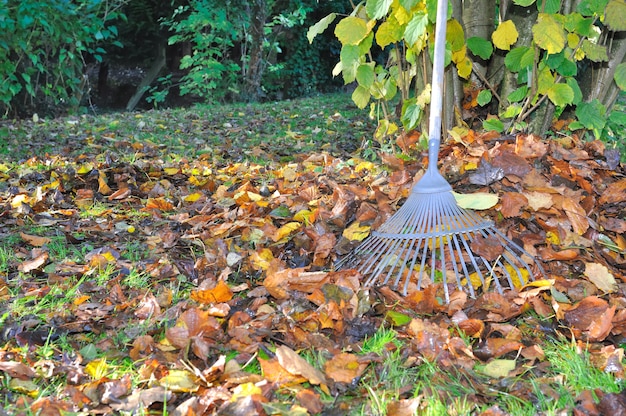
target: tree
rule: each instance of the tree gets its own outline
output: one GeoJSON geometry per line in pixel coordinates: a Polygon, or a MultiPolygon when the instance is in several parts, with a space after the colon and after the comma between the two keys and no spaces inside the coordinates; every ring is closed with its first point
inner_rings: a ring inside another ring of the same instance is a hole
{"type": "MultiPolygon", "coordinates": [[[[626,88],[625,39],[626,23],[623,18],[626,14],[625,0],[569,0],[564,2],[521,0],[499,2],[499,10],[494,0],[469,0],[462,4],[457,0],[451,2],[447,27],[447,59],[449,84],[456,97],[450,103],[456,106],[455,111],[460,113],[458,77],[468,85],[472,82],[480,91],[477,102],[482,106],[491,106],[497,118],[486,122],[485,128],[512,131],[523,129],[544,133],[556,116],[575,114],[577,121],[570,124],[571,129],[587,129],[597,137],[601,136],[607,120],[607,113],[617,98],[617,92],[626,88]]],[[[380,139],[398,130],[388,106],[398,92],[402,105],[400,120],[405,130],[409,131],[419,126],[424,117],[428,101],[429,55],[433,40],[436,0],[368,0],[357,5],[351,15],[340,18],[333,30],[342,45],[341,58],[334,71],[335,76],[341,74],[346,84],[357,82],[352,100],[363,109],[373,100],[383,113],[376,136],[380,139]],[[371,59],[374,48],[383,48],[390,56],[383,64],[371,59]]],[[[309,28],[308,37],[310,42],[337,20],[337,14],[331,13],[309,28]]]]}

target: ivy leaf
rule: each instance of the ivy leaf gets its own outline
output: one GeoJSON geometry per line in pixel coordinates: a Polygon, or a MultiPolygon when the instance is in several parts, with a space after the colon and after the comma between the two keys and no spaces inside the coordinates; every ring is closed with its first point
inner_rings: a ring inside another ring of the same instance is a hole
{"type": "Polygon", "coordinates": [[[539,13],[537,23],[532,27],[533,37],[536,44],[543,49],[547,50],[548,54],[556,54],[562,51],[565,46],[566,40],[565,32],[562,24],[556,20],[553,15],[544,13],[539,13]]]}
{"type": "Polygon", "coordinates": [[[327,28],[334,20],[336,17],[336,13],[332,13],[322,19],[308,29],[307,34],[307,38],[310,44],[312,43],[314,38],[319,34],[323,33],[327,28]]]}
{"type": "Polygon", "coordinates": [[[572,103],[574,99],[574,92],[570,86],[566,84],[554,84],[547,91],[548,98],[557,106],[564,107],[564,106],[572,103]]]}
{"type": "Polygon", "coordinates": [[[616,68],[616,70],[614,76],[615,81],[617,85],[622,91],[626,91],[626,63],[620,63],[616,68]]]}
{"type": "Polygon", "coordinates": [[[368,34],[368,29],[366,23],[363,19],[354,16],[350,16],[341,20],[337,25],[335,29],[335,34],[339,41],[344,45],[358,45],[368,34]]]}
{"type": "Polygon", "coordinates": [[[510,50],[511,45],[513,45],[517,40],[519,35],[517,30],[513,21],[509,20],[501,22],[497,29],[493,32],[492,37],[493,44],[498,48],[504,50],[510,50]]]}
{"type": "Polygon", "coordinates": [[[378,29],[376,33],[376,40],[378,45],[383,48],[390,44],[399,42],[402,38],[403,33],[403,29],[396,19],[392,17],[383,22],[378,29]]]}
{"type": "Polygon", "coordinates": [[[404,38],[411,47],[416,43],[420,36],[425,35],[428,21],[427,15],[422,11],[418,11],[414,16],[408,23],[404,34],[404,38]]]}
{"type": "Polygon", "coordinates": [[[485,60],[489,59],[493,52],[493,47],[492,43],[485,39],[480,37],[471,37],[467,39],[467,46],[473,54],[485,60]]]}
{"type": "Polygon", "coordinates": [[[626,30],[626,2],[623,0],[610,0],[606,7],[605,12],[605,18],[604,22],[611,30],[616,31],[622,31],[626,30]]]}
{"type": "Polygon", "coordinates": [[[379,20],[386,16],[389,9],[393,1],[391,0],[367,0],[366,5],[366,10],[367,14],[370,18],[375,20],[379,20]]]}
{"type": "Polygon", "coordinates": [[[352,101],[356,104],[358,108],[363,109],[367,106],[371,95],[368,88],[367,88],[359,84],[352,94],[352,101]]]}

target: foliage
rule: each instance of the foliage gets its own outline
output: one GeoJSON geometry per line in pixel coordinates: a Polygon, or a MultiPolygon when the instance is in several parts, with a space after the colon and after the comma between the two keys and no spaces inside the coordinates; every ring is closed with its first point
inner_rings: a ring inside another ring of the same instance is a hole
{"type": "Polygon", "coordinates": [[[229,51],[240,38],[240,27],[243,21],[242,11],[236,8],[232,9],[222,2],[213,0],[194,0],[187,6],[180,6],[175,9],[171,18],[164,19],[163,23],[173,34],[169,37],[168,44],[172,45],[181,42],[189,42],[192,46],[192,54],[183,56],[179,67],[186,71],[181,80],[180,87],[181,95],[192,93],[201,97],[218,99],[222,98],[230,91],[236,90],[238,73],[241,69],[233,57],[229,56],[229,51]]]}
{"type": "Polygon", "coordinates": [[[0,110],[4,115],[37,112],[57,114],[69,110],[76,111],[88,86],[84,74],[87,57],[100,61],[106,52],[101,46],[106,42],[116,45],[117,27],[110,23],[116,19],[123,18],[118,9],[123,1],[85,0],[69,2],[61,0],[46,1],[30,0],[23,1],[4,0],[0,5],[0,110]]]}
{"type": "MultiPolygon", "coordinates": [[[[579,69],[586,65],[589,71],[593,65],[604,64],[613,69],[605,83],[607,90],[612,82],[624,91],[626,82],[626,63],[621,63],[623,52],[611,53],[612,41],[618,39],[625,29],[623,19],[616,17],[624,11],[623,1],[618,0],[582,1],[573,12],[561,13],[561,4],[530,1],[515,1],[516,5],[530,10],[534,8],[539,10],[532,29],[532,41],[530,45],[518,44],[518,32],[515,22],[509,19],[497,22],[490,40],[477,37],[465,38],[462,22],[450,17],[447,22],[446,64],[452,62],[460,79],[469,79],[474,70],[473,60],[478,57],[483,60],[496,59],[503,53],[506,67],[516,80],[517,88],[503,97],[499,96],[495,86],[482,77],[485,85],[477,104],[486,105],[494,99],[498,99],[501,110],[498,114],[499,124],[491,123],[488,127],[499,131],[524,128],[533,112],[548,101],[556,108],[556,114],[561,115],[566,109],[575,108],[576,122],[570,125],[570,129],[588,129],[599,139],[608,120],[607,107],[613,104],[614,96],[601,100],[591,91],[584,92],[579,85],[579,69]]],[[[370,0],[358,4],[350,15],[339,19],[333,31],[342,45],[341,57],[332,74],[342,75],[345,83],[358,83],[352,98],[360,108],[365,108],[372,98],[380,104],[384,115],[376,135],[379,140],[397,129],[388,105],[399,91],[402,104],[401,121],[405,130],[410,131],[419,125],[429,100],[427,84],[428,52],[433,40],[433,28],[436,0],[391,1],[387,0],[370,0]],[[375,62],[371,52],[376,48],[385,48],[389,57],[385,63],[375,62]]],[[[310,42],[333,23],[339,15],[331,13],[309,28],[308,37],[310,42]]]]}

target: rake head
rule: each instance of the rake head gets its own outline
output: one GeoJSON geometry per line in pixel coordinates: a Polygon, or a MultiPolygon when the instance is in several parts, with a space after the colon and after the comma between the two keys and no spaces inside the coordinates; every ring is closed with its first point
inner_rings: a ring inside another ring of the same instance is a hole
{"type": "Polygon", "coordinates": [[[487,291],[493,287],[501,293],[506,289],[516,290],[534,279],[534,274],[544,275],[542,267],[528,252],[497,229],[492,222],[483,219],[475,213],[458,206],[449,186],[442,177],[441,188],[434,192],[432,186],[426,190],[418,183],[403,206],[376,231],[367,238],[350,254],[337,263],[337,268],[356,268],[365,278],[364,286],[389,285],[407,295],[412,281],[418,290],[427,285],[439,282],[443,283],[446,303],[450,303],[448,283],[456,283],[457,287],[475,297],[477,290],[487,291]]]}

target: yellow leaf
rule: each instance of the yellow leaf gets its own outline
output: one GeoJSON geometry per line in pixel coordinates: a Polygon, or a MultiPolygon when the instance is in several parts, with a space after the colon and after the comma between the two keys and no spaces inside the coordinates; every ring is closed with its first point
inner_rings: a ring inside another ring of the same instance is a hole
{"type": "Polygon", "coordinates": [[[99,380],[105,376],[108,372],[109,366],[105,358],[94,360],[85,366],[85,372],[89,375],[95,380],[99,380]]]}
{"type": "Polygon", "coordinates": [[[174,175],[180,172],[180,168],[176,167],[167,167],[162,170],[168,175],[174,175]]]}
{"type": "Polygon", "coordinates": [[[275,235],[274,237],[274,241],[279,241],[286,237],[293,232],[299,229],[302,225],[301,223],[297,222],[289,222],[277,230],[275,235]]]}
{"type": "Polygon", "coordinates": [[[370,226],[361,226],[360,223],[355,221],[348,228],[344,229],[342,235],[349,240],[354,241],[361,241],[365,239],[369,235],[371,228],[370,226]]]}
{"type": "Polygon", "coordinates": [[[77,174],[85,174],[91,172],[93,169],[93,165],[89,163],[86,163],[82,165],[76,170],[77,174]]]}
{"type": "Polygon", "coordinates": [[[250,201],[257,202],[262,200],[264,198],[260,194],[249,191],[247,191],[247,195],[250,200],[250,201]]]}
{"type": "Polygon", "coordinates": [[[498,48],[504,50],[510,50],[511,46],[517,41],[519,35],[517,30],[513,21],[509,20],[501,22],[497,29],[493,32],[492,37],[493,44],[498,48]]]}
{"type": "Polygon", "coordinates": [[[252,264],[253,268],[257,270],[266,270],[269,268],[270,264],[274,257],[270,249],[264,248],[260,250],[252,253],[250,257],[252,264]]]}
{"type": "Polygon", "coordinates": [[[472,194],[459,194],[453,191],[453,194],[458,205],[462,208],[476,210],[483,210],[491,208],[497,204],[499,199],[497,195],[488,193],[481,192],[477,192],[472,194]]]}
{"type": "Polygon", "coordinates": [[[187,202],[195,202],[199,200],[203,195],[203,194],[199,192],[195,192],[184,197],[183,200],[187,202]]]}
{"type": "Polygon", "coordinates": [[[170,370],[168,374],[160,379],[159,380],[159,384],[169,390],[182,393],[193,392],[197,391],[199,387],[196,380],[196,377],[187,370],[170,370]]]}
{"type": "Polygon", "coordinates": [[[354,169],[357,172],[359,172],[363,170],[367,170],[372,171],[374,167],[374,164],[371,162],[367,161],[363,161],[358,164],[357,165],[354,169]]]}
{"type": "Polygon", "coordinates": [[[468,59],[470,58],[464,57],[463,61],[456,63],[458,75],[464,79],[468,79],[471,74],[472,70],[472,62],[468,59]]]}
{"type": "Polygon", "coordinates": [[[230,399],[231,402],[235,402],[238,398],[251,396],[254,395],[262,395],[262,391],[260,387],[256,386],[252,381],[247,383],[241,384],[233,389],[233,393],[230,399]]]}
{"type": "Polygon", "coordinates": [[[23,204],[28,204],[30,199],[27,194],[17,194],[11,201],[11,205],[13,208],[17,208],[21,206],[23,204]]]}
{"type": "Polygon", "coordinates": [[[561,242],[559,235],[556,233],[551,231],[547,231],[549,232],[546,232],[546,242],[552,244],[556,245],[560,245],[560,240],[561,242]]]}
{"type": "Polygon", "coordinates": [[[565,46],[566,40],[565,30],[562,23],[558,22],[553,15],[545,13],[539,13],[537,23],[532,27],[533,39],[536,44],[541,48],[546,50],[550,54],[556,54],[562,51],[565,46]]]}
{"type": "Polygon", "coordinates": [[[294,215],[293,219],[298,222],[306,224],[310,224],[314,222],[315,220],[315,211],[313,211],[306,209],[304,209],[299,211],[294,215]]]}

